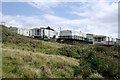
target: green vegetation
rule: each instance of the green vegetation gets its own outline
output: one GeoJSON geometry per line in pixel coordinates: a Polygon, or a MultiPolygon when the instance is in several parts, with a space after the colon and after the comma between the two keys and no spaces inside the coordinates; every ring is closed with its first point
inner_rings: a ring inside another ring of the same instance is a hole
{"type": "Polygon", "coordinates": [[[27,51],[38,52],[46,53],[46,55],[49,51],[49,55],[51,52],[51,54],[55,53],[55,49],[61,47],[65,45],[66,44],[62,44],[55,42],[51,42],[40,40],[36,40],[29,37],[27,37],[20,35],[16,33],[11,32],[10,29],[11,28],[4,27],[2,30],[2,36],[3,48],[5,48],[9,47],[7,48],[18,49],[27,51]]]}
{"type": "Polygon", "coordinates": [[[3,26],[2,36],[3,42],[2,46],[3,52],[2,58],[3,56],[3,77],[9,78],[11,77],[18,78],[22,77],[29,78],[35,77],[36,78],[81,78],[85,79],[90,78],[99,78],[116,79],[116,80],[120,79],[120,61],[119,63],[120,57],[120,46],[107,47],[103,46],[98,46],[86,44],[73,45],[67,44],[58,43],[53,41],[52,42],[34,39],[20,35],[10,32],[10,28],[4,27],[3,26]]]}
{"type": "Polygon", "coordinates": [[[94,49],[95,51],[100,52],[102,53],[107,51],[104,47],[100,46],[96,46],[94,49]]]}
{"type": "Polygon", "coordinates": [[[120,53],[120,46],[114,46],[112,47],[114,51],[116,51],[120,53]]]}
{"type": "MultiPolygon", "coordinates": [[[[90,76],[91,74],[93,78],[93,74],[98,74],[98,73],[102,75],[98,76],[95,77],[99,78],[103,78],[102,77],[110,79],[116,79],[116,80],[120,78],[120,70],[119,72],[120,67],[119,58],[112,56],[110,56],[115,54],[111,52],[110,54],[112,55],[105,54],[110,51],[106,50],[108,49],[105,49],[105,47],[98,47],[94,46],[93,48],[89,46],[89,50],[88,48],[82,48],[78,46],[72,46],[70,47],[63,47],[59,49],[61,54],[67,56],[67,57],[71,57],[76,58],[80,60],[79,62],[80,66],[75,68],[75,70],[74,75],[77,76],[77,77],[82,75],[82,78],[90,78],[90,76]],[[105,51],[102,51],[103,50],[105,51]],[[73,53],[75,54],[72,54],[73,53]]],[[[116,53],[117,55],[117,52],[116,53]]]]}
{"type": "Polygon", "coordinates": [[[79,60],[75,60],[77,59],[62,56],[54,55],[50,55],[39,53],[34,53],[30,51],[31,52],[26,51],[11,49],[13,50],[9,49],[3,49],[3,77],[6,78],[10,78],[14,77],[15,78],[23,78],[21,77],[30,78],[45,78],[43,77],[50,78],[57,78],[64,77],[68,78],[70,77],[74,77],[73,73],[74,71],[73,67],[79,65],[79,60]]]}

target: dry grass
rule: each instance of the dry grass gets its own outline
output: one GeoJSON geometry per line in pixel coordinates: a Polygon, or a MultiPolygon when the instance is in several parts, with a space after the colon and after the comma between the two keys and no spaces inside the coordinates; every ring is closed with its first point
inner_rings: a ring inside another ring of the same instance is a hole
{"type": "Polygon", "coordinates": [[[11,78],[15,77],[13,78],[24,77],[30,77],[28,78],[33,77],[31,78],[36,77],[50,77],[54,78],[61,77],[72,77],[73,75],[74,70],[73,69],[74,66],[78,66],[79,65],[78,60],[77,60],[73,58],[69,58],[64,56],[54,55],[50,55],[39,53],[34,53],[30,51],[24,51],[17,49],[19,50],[13,49],[3,48],[3,77],[11,78]]]}

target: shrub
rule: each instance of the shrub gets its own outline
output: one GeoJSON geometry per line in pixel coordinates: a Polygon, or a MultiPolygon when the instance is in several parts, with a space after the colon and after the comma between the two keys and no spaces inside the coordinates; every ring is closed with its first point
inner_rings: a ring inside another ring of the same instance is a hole
{"type": "Polygon", "coordinates": [[[85,60],[90,64],[92,69],[95,70],[97,70],[101,75],[102,73],[103,77],[109,78],[116,79],[120,78],[119,74],[120,76],[120,74],[118,70],[120,67],[119,65],[114,62],[115,63],[111,62],[110,62],[104,59],[97,56],[94,56],[90,57],[89,59],[89,57],[85,60]]]}
{"type": "Polygon", "coordinates": [[[120,54],[113,54],[113,57],[120,59],[120,54]]]}
{"type": "Polygon", "coordinates": [[[58,48],[57,53],[61,55],[63,55],[69,57],[78,57],[79,55],[77,52],[77,48],[73,46],[63,46],[65,47],[58,48]]]}
{"type": "Polygon", "coordinates": [[[76,69],[75,67],[74,72],[75,77],[76,76],[81,75],[83,79],[84,78],[85,79],[89,77],[90,73],[91,75],[94,70],[92,69],[91,65],[88,61],[92,59],[93,53],[93,51],[88,50],[84,49],[86,50],[81,50],[80,53],[80,57],[81,55],[79,63],[81,65],[76,69]],[[87,61],[87,59],[88,59],[88,60],[87,61]]]}
{"type": "Polygon", "coordinates": [[[113,53],[109,51],[105,52],[105,54],[109,56],[113,56],[113,53]]]}
{"type": "Polygon", "coordinates": [[[80,77],[86,79],[88,76],[89,78],[89,76],[92,72],[92,70],[90,66],[90,64],[83,60],[80,60],[79,64],[81,65],[78,67],[74,67],[74,76],[77,77],[82,76],[80,77]]]}
{"type": "Polygon", "coordinates": [[[117,46],[113,46],[112,48],[115,52],[116,51],[120,53],[120,45],[115,45],[117,46]]]}
{"type": "MultiPolygon", "coordinates": [[[[84,53],[80,54],[81,58],[80,59],[80,66],[79,70],[75,70],[75,74],[80,75],[82,75],[83,78],[87,78],[92,76],[91,75],[92,73],[96,73],[94,72],[96,71],[102,75],[103,75],[103,77],[111,79],[119,79],[120,77],[120,71],[119,73],[120,64],[115,62],[111,62],[106,60],[103,58],[98,56],[94,51],[90,50],[81,50],[83,51],[80,51],[84,53]]],[[[96,48],[100,51],[104,48],[96,48]]]]}
{"type": "Polygon", "coordinates": [[[95,46],[94,49],[95,51],[100,52],[106,52],[106,49],[104,47],[100,46],[95,46]]]}

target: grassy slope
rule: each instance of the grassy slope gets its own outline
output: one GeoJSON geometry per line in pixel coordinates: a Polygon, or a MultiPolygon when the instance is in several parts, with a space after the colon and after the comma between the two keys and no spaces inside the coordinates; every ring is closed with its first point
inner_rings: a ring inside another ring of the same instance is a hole
{"type": "MultiPolygon", "coordinates": [[[[89,66],[95,64],[99,64],[101,65],[95,68],[100,68],[100,70],[95,70],[101,74],[100,76],[98,73],[97,74],[97,76],[99,76],[100,77],[105,72],[101,72],[102,68],[109,71],[111,74],[111,72],[114,73],[114,71],[118,69],[120,66],[120,65],[118,65],[119,67],[115,66],[119,61],[120,54],[119,54],[118,50],[114,51],[113,49],[106,47],[102,47],[91,45],[82,44],[78,45],[68,45],[55,42],[50,42],[39,40],[35,40],[31,38],[22,36],[15,33],[11,33],[9,30],[9,28],[5,28],[4,26],[2,33],[3,42],[2,46],[3,50],[3,77],[56,77],[75,77],[75,73],[77,76],[77,77],[86,76],[87,73],[89,77],[91,73],[92,74],[94,75],[91,76],[96,76],[94,73],[94,72],[89,73],[88,71],[91,69],[92,70],[91,66],[89,66]],[[101,58],[100,60],[96,58],[92,59],[93,60],[91,63],[91,57],[86,58],[91,52],[101,58]],[[79,56],[83,57],[83,60],[78,61],[80,59],[70,58],[70,57],[79,56]],[[80,70],[74,71],[78,68],[80,68],[83,72],[80,73],[80,70]],[[111,68],[110,69],[105,66],[110,65],[111,68]],[[85,64],[86,65],[80,66],[80,64],[85,64]],[[115,65],[113,69],[111,65],[115,65]],[[88,63],[88,66],[84,68],[85,67],[88,63]],[[93,62],[96,61],[96,63],[93,62]],[[67,56],[69,57],[65,57],[66,56],[67,56]],[[87,63],[85,63],[86,62],[87,60],[87,63]],[[85,61],[84,59],[85,57],[85,61]],[[105,61],[105,65],[104,63],[105,61]]],[[[116,75],[118,71],[116,71],[115,77],[116,75]]]]}
{"type": "Polygon", "coordinates": [[[79,65],[79,61],[77,59],[71,58],[65,56],[53,55],[55,51],[56,48],[59,48],[66,45],[67,44],[62,44],[54,42],[48,42],[40,40],[36,40],[26,37],[19,35],[15,33],[11,33],[8,28],[4,27],[2,33],[3,37],[2,35],[3,40],[2,49],[3,56],[2,54],[3,64],[3,77],[12,78],[27,77],[31,78],[35,77],[39,78],[38,77],[42,78],[43,77],[51,77],[55,78],[66,77],[73,77],[74,75],[74,71],[73,67],[77,66],[79,65]],[[49,53],[50,55],[48,55],[48,51],[49,53]],[[44,54],[45,53],[47,54],[44,54]]]}
{"type": "Polygon", "coordinates": [[[73,58],[69,58],[64,56],[54,55],[50,55],[39,53],[34,53],[30,51],[26,51],[13,49],[4,48],[3,51],[3,77],[12,77],[16,78],[17,76],[17,78],[22,77],[27,77],[31,78],[35,77],[39,78],[37,77],[50,77],[54,78],[67,77],[74,77],[73,72],[74,74],[73,68],[71,67],[77,66],[79,65],[78,60],[77,60],[73,58]]]}
{"type": "MultiPolygon", "coordinates": [[[[41,40],[37,40],[27,37],[19,35],[15,33],[12,33],[8,30],[10,29],[5,27],[2,29],[2,33],[3,45],[2,47],[4,48],[8,48],[6,47],[13,49],[18,49],[27,51],[38,52],[46,53],[47,55],[48,51],[50,55],[51,54],[55,53],[55,51],[56,49],[66,45],[67,44],[62,44],[55,42],[49,42],[41,40]]],[[[71,46],[69,45],[68,45],[66,46],[71,46]]]]}

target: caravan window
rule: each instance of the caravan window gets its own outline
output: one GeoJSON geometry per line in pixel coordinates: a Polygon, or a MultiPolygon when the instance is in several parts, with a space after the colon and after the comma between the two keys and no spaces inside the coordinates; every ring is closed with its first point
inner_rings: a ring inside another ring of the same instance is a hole
{"type": "Polygon", "coordinates": [[[39,29],[37,29],[37,35],[39,35],[39,29]]]}
{"type": "Polygon", "coordinates": [[[102,41],[104,41],[104,38],[102,38],[102,41]]]}
{"type": "Polygon", "coordinates": [[[101,38],[98,38],[98,42],[101,42],[101,38]]]}
{"type": "Polygon", "coordinates": [[[95,41],[97,41],[97,38],[95,38],[95,41]]]}

